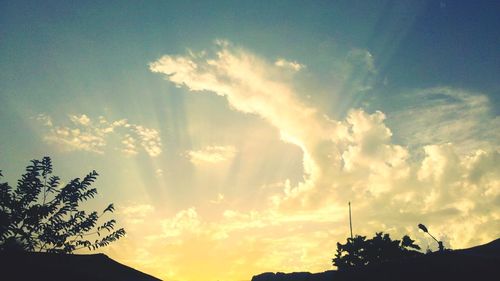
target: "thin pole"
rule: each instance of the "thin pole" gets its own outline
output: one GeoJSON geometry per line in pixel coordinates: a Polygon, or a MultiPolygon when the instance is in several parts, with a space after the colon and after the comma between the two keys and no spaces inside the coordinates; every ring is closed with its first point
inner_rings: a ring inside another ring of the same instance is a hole
{"type": "Polygon", "coordinates": [[[348,204],[349,206],[349,214],[350,230],[350,234],[352,240],[353,238],[352,226],[351,211],[351,205],[350,200],[348,204]]]}
{"type": "Polygon", "coordinates": [[[444,251],[444,246],[442,241],[438,241],[433,235],[428,232],[427,233],[438,243],[439,249],[440,252],[444,251]]]}
{"type": "Polygon", "coordinates": [[[429,234],[438,244],[439,242],[433,235],[428,232],[426,233],[429,234]]]}

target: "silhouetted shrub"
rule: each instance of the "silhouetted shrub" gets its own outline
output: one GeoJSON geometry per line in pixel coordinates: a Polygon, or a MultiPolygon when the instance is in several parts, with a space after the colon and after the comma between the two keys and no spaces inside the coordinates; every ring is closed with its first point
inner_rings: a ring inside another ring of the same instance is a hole
{"type": "Polygon", "coordinates": [[[337,266],[338,270],[343,270],[355,267],[392,260],[413,256],[420,255],[421,253],[415,250],[420,250],[420,248],[410,237],[406,235],[400,240],[391,240],[390,235],[379,232],[371,239],[366,239],[366,236],[360,236],[358,235],[353,238],[348,238],[346,244],[337,243],[337,251],[335,257],[333,260],[333,265],[337,266]]]}
{"type": "Polygon", "coordinates": [[[80,203],[96,196],[98,189],[90,187],[97,177],[97,172],[93,171],[82,179],[76,178],[61,187],[59,177],[52,175],[52,165],[50,157],[45,157],[41,160],[32,160],[31,165],[27,166],[26,171],[18,182],[17,187],[13,188],[7,183],[0,183],[0,250],[7,251],[33,251],[63,253],[69,253],[82,248],[93,250],[107,245],[125,235],[124,228],[114,230],[116,223],[114,219],[109,220],[98,226],[97,222],[105,212],[114,212],[114,207],[112,203],[101,213],[79,210],[80,203]]]}

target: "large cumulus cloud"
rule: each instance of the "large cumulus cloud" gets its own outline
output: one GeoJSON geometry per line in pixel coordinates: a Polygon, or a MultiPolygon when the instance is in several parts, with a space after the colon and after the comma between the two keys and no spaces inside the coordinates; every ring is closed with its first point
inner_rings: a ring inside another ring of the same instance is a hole
{"type": "MultiPolygon", "coordinates": [[[[261,205],[250,212],[228,205],[219,218],[203,221],[203,214],[190,209],[183,212],[193,215],[198,226],[205,225],[206,231],[200,232],[185,229],[175,234],[181,236],[186,231],[213,246],[212,250],[221,250],[236,234],[240,238],[238,250],[247,265],[258,270],[291,270],[295,269],[316,270],[328,268],[331,255],[323,250],[335,248],[335,242],[345,239],[347,234],[345,208],[347,201],[352,201],[354,206],[355,232],[369,236],[376,231],[386,231],[396,236],[411,234],[424,246],[431,245],[415,226],[421,222],[426,223],[434,233],[452,247],[462,247],[498,238],[500,226],[500,182],[498,138],[482,138],[497,120],[488,110],[483,96],[451,88],[439,88],[447,95],[456,99],[438,99],[441,112],[431,112],[439,124],[449,124],[453,135],[464,133],[458,143],[479,144],[464,149],[438,131],[433,138],[434,126],[426,128],[425,107],[414,107],[409,112],[401,111],[394,115],[407,119],[396,124],[397,133],[387,125],[387,115],[381,111],[369,112],[360,108],[351,109],[344,120],[335,120],[318,111],[314,106],[303,101],[291,85],[289,73],[283,74],[283,67],[224,41],[218,41],[215,54],[190,52],[186,55],[166,55],[149,64],[150,71],[161,74],[170,82],[191,92],[224,96],[233,110],[263,118],[278,130],[283,141],[297,145],[303,152],[303,180],[293,186],[287,181],[273,185],[280,187],[261,194],[261,205]],[[453,118],[459,116],[470,119],[477,115],[494,120],[477,130],[470,122],[456,123],[453,118]],[[256,255],[250,250],[258,240],[263,241],[260,246],[269,253],[256,255]],[[289,262],[290,251],[300,256],[300,265],[289,262]],[[392,135],[396,133],[406,142],[395,143],[392,135]],[[403,128],[404,121],[414,125],[403,128]],[[284,244],[288,250],[282,252],[284,244]],[[268,260],[267,267],[262,260],[268,260]]],[[[365,61],[368,73],[376,74],[372,56],[358,56],[365,61]]],[[[427,108],[438,108],[435,103],[426,100],[427,108]]],[[[351,54],[368,54],[355,49],[351,54]]],[[[300,75],[301,68],[297,68],[295,75],[300,75]]]]}

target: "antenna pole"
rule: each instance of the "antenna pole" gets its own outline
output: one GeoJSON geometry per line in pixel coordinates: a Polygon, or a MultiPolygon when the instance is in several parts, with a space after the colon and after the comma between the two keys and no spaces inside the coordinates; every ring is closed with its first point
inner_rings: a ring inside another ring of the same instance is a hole
{"type": "Polygon", "coordinates": [[[351,211],[351,205],[350,200],[348,204],[349,206],[349,217],[350,229],[350,233],[351,239],[353,239],[352,226],[351,211]]]}

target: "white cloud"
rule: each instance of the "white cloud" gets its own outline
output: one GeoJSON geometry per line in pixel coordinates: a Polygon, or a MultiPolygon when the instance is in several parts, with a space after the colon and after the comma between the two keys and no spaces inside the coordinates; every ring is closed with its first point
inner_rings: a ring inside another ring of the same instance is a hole
{"type": "Polygon", "coordinates": [[[202,149],[198,150],[192,150],[187,152],[187,155],[192,163],[197,165],[207,163],[213,164],[217,163],[224,162],[233,158],[237,150],[232,146],[207,146],[202,149]]]}
{"type": "Polygon", "coordinates": [[[80,150],[89,151],[99,153],[103,153],[103,148],[106,144],[104,137],[106,133],[104,131],[87,127],[89,122],[85,115],[79,116],[73,115],[69,115],[69,119],[75,124],[71,127],[67,126],[56,126],[54,125],[51,117],[44,114],[41,114],[37,120],[41,122],[45,126],[47,130],[43,138],[47,142],[57,144],[61,149],[69,151],[80,150]]]}
{"type": "Polygon", "coordinates": [[[157,168],[155,171],[155,175],[158,177],[160,177],[164,175],[164,173],[163,169],[157,168]]]}
{"type": "Polygon", "coordinates": [[[52,118],[49,116],[45,114],[39,114],[34,118],[38,121],[43,125],[48,127],[52,127],[53,125],[52,118]]]}
{"type": "Polygon", "coordinates": [[[424,147],[425,157],[419,170],[417,175],[419,180],[422,181],[430,180],[439,181],[445,180],[450,181],[449,177],[457,176],[460,172],[459,167],[459,163],[460,159],[456,155],[452,145],[450,143],[442,145],[429,145],[424,147]]]}
{"type": "Polygon", "coordinates": [[[116,136],[120,139],[121,151],[127,155],[134,155],[138,154],[138,146],[142,147],[146,153],[153,157],[158,156],[161,152],[161,141],[158,130],[130,123],[125,119],[109,121],[101,115],[95,123],[86,114],[78,115],[69,115],[68,117],[71,122],[69,125],[55,125],[51,117],[45,114],[40,114],[35,119],[44,125],[45,130],[43,138],[46,142],[58,145],[59,148],[66,151],[75,151],[80,150],[104,154],[104,150],[108,143],[108,137],[112,134],[116,136]]]}
{"type": "Polygon", "coordinates": [[[130,203],[123,207],[120,207],[117,211],[117,215],[123,216],[124,223],[130,226],[130,227],[134,227],[135,225],[139,225],[149,220],[153,215],[156,209],[152,205],[144,203],[130,203]]]}
{"type": "Polygon", "coordinates": [[[138,137],[140,144],[149,155],[153,157],[157,156],[162,152],[161,146],[161,142],[158,130],[147,128],[140,125],[130,125],[133,129],[138,137]]]}
{"type": "MultiPolygon", "coordinates": [[[[411,126],[411,121],[425,126],[427,119],[418,118],[428,113],[420,106],[410,116],[400,111],[398,119],[408,119],[406,131],[400,127],[391,129],[387,124],[387,116],[382,112],[369,113],[361,109],[351,109],[344,120],[332,120],[301,100],[287,79],[287,75],[276,75],[280,67],[225,41],[214,55],[165,56],[150,64],[150,71],[164,74],[166,79],[180,87],[186,87],[189,91],[203,93],[212,92],[226,98],[231,108],[240,112],[253,114],[267,121],[279,131],[283,141],[297,145],[303,152],[303,181],[295,185],[288,181],[273,188],[262,188],[261,209],[244,211],[227,208],[216,223],[205,222],[194,209],[175,216],[173,220],[187,220],[186,225],[206,229],[206,236],[231,239],[232,235],[242,235],[242,243],[250,248],[252,241],[270,241],[265,245],[267,261],[275,262],[278,268],[290,268],[286,258],[288,252],[300,252],[304,259],[301,264],[306,269],[319,268],[320,258],[327,260],[332,257],[313,256],[314,248],[329,244],[333,252],[336,241],[344,240],[348,232],[336,229],[344,227],[346,202],[353,202],[355,233],[367,235],[383,230],[398,238],[409,233],[425,248],[427,241],[418,230],[417,223],[425,223],[440,239],[444,239],[453,247],[462,247],[487,241],[497,236],[500,217],[499,199],[500,185],[498,138],[490,137],[483,150],[473,149],[466,153],[461,152],[460,146],[448,143],[445,133],[435,132],[441,140],[436,142],[431,133],[438,128],[433,126],[419,139],[418,129],[424,126],[411,126]],[[427,137],[426,146],[416,147],[394,144],[393,135],[401,135],[398,130],[415,133],[416,141],[421,143],[427,137]],[[286,245],[287,251],[280,252],[280,246],[286,245]],[[414,156],[424,152],[423,159],[414,156]],[[311,236],[318,240],[311,242],[311,236]]],[[[459,94],[463,91],[446,88],[448,98],[442,99],[440,107],[434,107],[432,102],[427,103],[432,110],[429,114],[439,122],[445,120],[453,132],[453,136],[463,130],[474,130],[472,126],[454,123],[449,116],[461,116],[458,122],[480,115],[485,122],[475,134],[466,134],[462,141],[475,143],[486,133],[495,136],[496,118],[484,113],[487,104],[481,97],[459,94]]],[[[376,73],[373,57],[365,51],[355,50],[349,55],[372,74],[376,73]]]]}
{"type": "Polygon", "coordinates": [[[181,211],[177,213],[174,217],[170,219],[166,219],[161,221],[161,225],[163,230],[163,237],[168,238],[172,238],[179,237],[186,233],[193,234],[197,234],[203,231],[202,227],[202,223],[200,218],[195,208],[193,207],[181,211]]]}
{"type": "Polygon", "coordinates": [[[136,146],[136,140],[128,134],[126,134],[123,138],[121,142],[123,145],[122,152],[126,154],[127,155],[136,155],[138,152],[136,146]]]}
{"type": "Polygon", "coordinates": [[[190,56],[165,56],[150,64],[151,71],[166,74],[165,78],[179,86],[185,86],[192,91],[210,91],[226,97],[231,107],[236,110],[246,113],[257,114],[279,129],[283,140],[297,145],[303,149],[305,155],[304,160],[304,168],[308,174],[312,175],[316,165],[310,156],[309,148],[318,142],[330,137],[339,130],[334,122],[318,117],[316,110],[307,106],[297,98],[290,86],[286,82],[268,78],[271,77],[269,69],[276,71],[277,67],[264,61],[247,51],[232,47],[226,42],[216,54],[215,58],[202,58],[190,56]]]}
{"type": "Polygon", "coordinates": [[[388,113],[388,121],[392,126],[398,137],[403,142],[414,148],[422,147],[426,145],[441,144],[452,142],[459,151],[464,154],[472,153],[479,148],[492,147],[499,148],[500,131],[492,128],[500,128],[500,117],[495,115],[492,111],[491,103],[486,95],[478,93],[447,87],[435,87],[433,88],[415,90],[401,95],[400,100],[394,101],[401,103],[400,110],[388,113]]]}
{"type": "Polygon", "coordinates": [[[295,61],[289,61],[285,59],[281,58],[279,59],[277,59],[274,64],[277,66],[290,69],[295,71],[299,71],[305,67],[306,66],[295,61]]]}
{"type": "Polygon", "coordinates": [[[120,208],[119,213],[128,216],[141,217],[145,217],[149,215],[154,211],[154,207],[152,205],[146,204],[142,203],[144,204],[131,204],[127,206],[120,208]]]}
{"type": "Polygon", "coordinates": [[[87,115],[83,114],[79,116],[77,115],[69,115],[70,120],[75,124],[78,125],[86,126],[90,125],[90,120],[87,115]]]}

